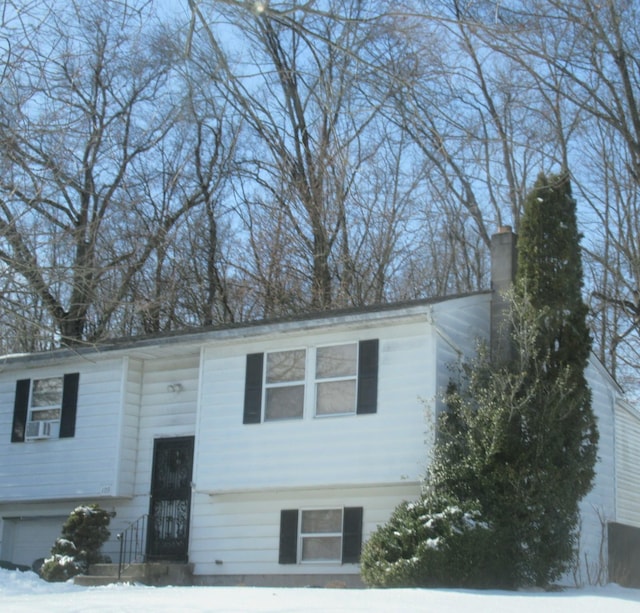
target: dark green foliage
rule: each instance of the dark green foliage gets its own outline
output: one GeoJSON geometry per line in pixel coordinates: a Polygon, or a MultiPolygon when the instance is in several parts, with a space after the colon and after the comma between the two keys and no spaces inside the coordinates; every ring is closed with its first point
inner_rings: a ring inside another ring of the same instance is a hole
{"type": "Polygon", "coordinates": [[[493,523],[496,541],[494,549],[505,564],[500,574],[502,586],[548,585],[569,569],[573,561],[579,501],[589,489],[578,488],[579,479],[575,478],[575,455],[582,456],[582,452],[571,453],[567,445],[567,437],[563,432],[566,408],[572,392],[564,376],[551,382],[524,369],[497,368],[488,361],[485,350],[480,350],[478,359],[466,369],[459,388],[451,387],[448,397],[448,411],[441,416],[439,437],[430,474],[431,485],[439,491],[464,500],[478,500],[485,516],[493,523]]]}
{"type": "Polygon", "coordinates": [[[427,475],[431,496],[411,505],[400,505],[388,523],[376,531],[363,551],[362,576],[371,585],[388,585],[494,587],[547,586],[560,577],[574,564],[580,500],[591,490],[599,438],[591,403],[591,394],[584,375],[591,346],[582,296],[582,271],[575,208],[566,177],[540,178],[526,202],[519,243],[518,275],[511,295],[509,325],[513,347],[508,359],[491,359],[486,346],[481,346],[474,361],[463,364],[446,392],[447,410],[439,418],[434,457],[427,475]],[[454,528],[447,539],[427,528],[424,518],[443,511],[442,501],[479,512],[489,528],[458,533],[454,528]],[[436,551],[427,545],[434,538],[444,538],[436,551]]]}
{"type": "Polygon", "coordinates": [[[584,375],[591,345],[581,293],[582,271],[574,203],[568,182],[564,177],[540,178],[527,201],[519,241],[518,275],[511,301],[511,328],[515,359],[509,363],[491,363],[485,349],[480,350],[476,361],[463,367],[459,381],[450,387],[447,397],[448,410],[441,418],[435,457],[430,473],[431,485],[444,494],[464,499],[479,500],[483,512],[495,528],[502,559],[509,560],[502,577],[513,587],[532,584],[546,586],[568,570],[574,559],[580,500],[591,490],[598,440],[596,421],[591,406],[591,394],[584,375]]]}
{"type": "MultiPolygon", "coordinates": [[[[590,490],[594,474],[598,436],[591,404],[591,393],[584,375],[591,350],[591,339],[586,319],[588,310],[582,298],[583,276],[575,207],[568,178],[564,175],[547,178],[541,176],[527,200],[521,229],[517,281],[515,286],[516,300],[530,304],[535,314],[536,335],[529,367],[535,366],[538,376],[549,386],[558,381],[564,383],[561,406],[556,407],[555,417],[560,427],[553,445],[548,446],[545,453],[555,453],[555,461],[564,463],[574,483],[569,496],[581,498],[590,490]]],[[[540,398],[541,407],[546,399],[540,398]]]]}
{"type": "Polygon", "coordinates": [[[487,587],[495,583],[486,581],[496,566],[492,546],[494,539],[492,528],[483,521],[477,505],[469,504],[462,505],[432,496],[426,496],[417,501],[401,504],[394,512],[388,523],[378,528],[364,546],[361,558],[361,576],[369,586],[385,587],[421,586],[425,587],[456,586],[472,588],[487,587]]]}
{"type": "Polygon", "coordinates": [[[95,504],[78,507],[72,512],[62,528],[62,536],[56,540],[51,552],[52,556],[44,561],[40,571],[41,576],[48,581],[65,581],[74,576],[86,572],[90,564],[101,562],[105,560],[100,551],[102,546],[110,536],[108,526],[112,515],[95,504]]]}
{"type": "Polygon", "coordinates": [[[62,538],[58,538],[55,543],[52,549],[52,554],[50,558],[45,559],[40,570],[40,576],[44,579],[50,582],[59,582],[66,581],[74,576],[82,573],[86,571],[86,567],[81,560],[76,559],[77,550],[72,542],[62,538]]]}
{"type": "Polygon", "coordinates": [[[576,208],[572,195],[568,176],[561,175],[548,178],[540,176],[525,203],[518,244],[518,267],[516,293],[520,298],[526,296],[534,309],[541,315],[537,322],[540,331],[538,348],[538,360],[544,360],[557,371],[567,365],[576,369],[576,375],[586,367],[591,348],[591,340],[586,320],[588,309],[582,298],[583,274],[579,244],[581,237],[577,229],[576,208]]]}

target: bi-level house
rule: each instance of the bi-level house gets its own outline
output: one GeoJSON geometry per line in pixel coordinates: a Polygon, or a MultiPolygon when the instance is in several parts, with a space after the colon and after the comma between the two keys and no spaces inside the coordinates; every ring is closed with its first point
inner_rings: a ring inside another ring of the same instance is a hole
{"type": "MultiPolygon", "coordinates": [[[[500,291],[512,274],[514,235],[508,230],[494,236],[494,274],[492,290],[466,295],[160,336],[125,340],[90,348],[5,357],[0,362],[0,560],[27,565],[48,554],[65,518],[76,506],[95,502],[115,513],[105,553],[118,558],[117,534],[144,514],[150,516],[143,546],[148,559],[188,561],[198,583],[320,585],[337,580],[347,585],[358,584],[360,545],[400,502],[419,495],[435,432],[435,420],[453,363],[474,351],[477,338],[488,338],[501,310],[500,291]]],[[[583,503],[580,580],[586,581],[606,566],[608,523],[615,527],[614,538],[629,542],[628,531],[640,527],[640,479],[638,475],[640,417],[599,363],[593,360],[588,373],[601,434],[598,470],[594,490],[583,503]]]]}

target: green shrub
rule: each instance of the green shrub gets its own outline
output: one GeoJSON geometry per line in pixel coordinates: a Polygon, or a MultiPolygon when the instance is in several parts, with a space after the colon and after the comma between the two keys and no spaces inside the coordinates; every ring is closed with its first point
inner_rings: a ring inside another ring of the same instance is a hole
{"type": "Polygon", "coordinates": [[[495,538],[494,529],[483,520],[477,506],[469,504],[461,505],[448,500],[438,499],[432,496],[426,496],[414,502],[404,502],[396,508],[388,522],[376,530],[364,546],[361,561],[361,575],[366,584],[373,587],[457,587],[479,588],[493,586],[498,582],[497,563],[491,549],[495,538]]]}
{"type": "Polygon", "coordinates": [[[100,551],[102,546],[110,536],[108,528],[111,517],[110,513],[94,505],[76,507],[62,527],[62,536],[57,539],[51,551],[52,555],[45,560],[40,570],[40,574],[45,580],[53,582],[67,580],[78,574],[86,573],[90,564],[106,561],[100,551]]]}
{"type": "MultiPolygon", "coordinates": [[[[83,562],[76,559],[75,553],[70,555],[58,553],[52,553],[52,557],[46,558],[40,569],[40,576],[50,582],[64,582],[77,575],[87,571],[83,562]]],[[[57,539],[52,551],[63,547],[64,539],[57,539]]]]}

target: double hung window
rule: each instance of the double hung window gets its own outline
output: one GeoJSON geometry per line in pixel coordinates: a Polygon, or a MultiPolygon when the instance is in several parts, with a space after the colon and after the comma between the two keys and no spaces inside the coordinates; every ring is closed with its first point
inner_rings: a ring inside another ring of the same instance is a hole
{"type": "Polygon", "coordinates": [[[300,561],[340,561],[342,549],[342,509],[327,509],[325,510],[305,510],[301,511],[300,530],[300,561]]]}
{"type": "Polygon", "coordinates": [[[265,387],[265,421],[302,418],[304,407],[305,381],[306,352],[303,348],[298,350],[267,353],[265,387]]]}
{"type": "Polygon", "coordinates": [[[61,413],[63,386],[63,377],[53,377],[44,379],[37,379],[33,381],[32,388],[30,406],[30,421],[57,420],[59,421],[61,413]]]}
{"type": "Polygon", "coordinates": [[[281,511],[280,524],[279,564],[310,563],[355,563],[359,562],[362,541],[363,507],[344,507],[346,508],[290,509],[281,511]]]}
{"type": "Polygon", "coordinates": [[[356,409],[356,389],[358,345],[354,343],[321,347],[316,350],[316,385],[315,412],[316,416],[355,413],[356,409]]]}
{"type": "Polygon", "coordinates": [[[251,354],[247,355],[243,423],[252,424],[271,421],[342,415],[375,413],[377,408],[378,362],[378,340],[355,342],[290,350],[251,354]]]}
{"type": "Polygon", "coordinates": [[[32,382],[28,416],[26,427],[26,438],[47,438],[58,435],[59,422],[61,415],[63,388],[63,377],[52,377],[44,379],[37,379],[32,382]]]}

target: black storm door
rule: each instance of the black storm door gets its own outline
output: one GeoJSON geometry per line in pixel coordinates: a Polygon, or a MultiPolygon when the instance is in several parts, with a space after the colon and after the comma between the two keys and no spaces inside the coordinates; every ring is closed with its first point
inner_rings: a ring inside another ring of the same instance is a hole
{"type": "Polygon", "coordinates": [[[151,560],[163,560],[188,561],[189,524],[194,442],[194,436],[165,439],[155,439],[154,449],[147,545],[147,557],[151,560]]]}

